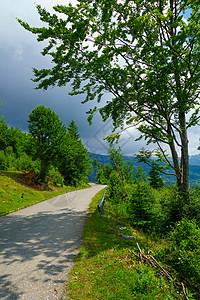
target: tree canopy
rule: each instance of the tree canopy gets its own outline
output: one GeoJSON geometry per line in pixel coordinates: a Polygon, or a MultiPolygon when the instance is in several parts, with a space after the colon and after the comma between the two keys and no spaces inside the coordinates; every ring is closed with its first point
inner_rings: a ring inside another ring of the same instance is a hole
{"type": "Polygon", "coordinates": [[[64,137],[63,137],[59,152],[59,157],[57,162],[58,164],[58,168],[60,172],[64,178],[65,183],[71,185],[76,185],[81,182],[86,182],[89,174],[91,170],[91,163],[89,155],[80,138],[77,125],[76,126],[75,121],[71,120],[73,121],[68,125],[68,129],[64,137]]]}
{"type": "Polygon", "coordinates": [[[23,132],[19,128],[8,127],[4,118],[0,116],[0,170],[9,170],[28,171],[27,176],[29,184],[42,183],[49,180],[55,185],[64,183],[67,185],[79,185],[87,182],[91,167],[90,155],[88,153],[81,140],[76,123],[73,120],[68,126],[63,125],[57,114],[48,107],[42,105],[35,107],[29,115],[28,123],[29,133],[23,132]]]}
{"type": "MultiPolygon", "coordinates": [[[[96,99],[99,103],[106,92],[112,94],[112,99],[108,98],[106,104],[99,110],[104,120],[111,117],[115,128],[127,126],[136,126],[148,143],[156,143],[158,147],[157,155],[174,169],[179,190],[187,199],[189,188],[188,128],[199,123],[199,97],[200,89],[199,85],[200,73],[199,43],[200,33],[200,1],[186,0],[94,0],[85,1],[78,0],[76,6],[68,5],[58,5],[54,7],[55,13],[51,14],[38,5],[37,9],[42,21],[46,23],[44,27],[38,28],[32,27],[25,22],[18,20],[24,28],[37,35],[38,42],[47,40],[49,44],[43,48],[42,55],[51,55],[54,65],[49,69],[34,70],[34,81],[38,83],[38,88],[46,89],[53,85],[64,86],[70,81],[72,86],[71,95],[82,93],[86,94],[84,102],[96,99]],[[162,145],[168,145],[172,158],[172,163],[168,158],[162,145]],[[184,15],[187,10],[191,12],[186,21],[184,15]],[[179,161],[179,152],[181,157],[179,161]]],[[[90,111],[90,120],[97,109],[95,105],[90,111]]]]}
{"type": "Polygon", "coordinates": [[[49,108],[48,108],[43,105],[40,105],[35,108],[32,111],[29,115],[28,124],[29,133],[31,134],[33,147],[35,151],[35,156],[40,159],[41,163],[40,174],[40,178],[43,182],[47,174],[48,168],[55,160],[58,154],[58,151],[63,137],[67,129],[62,124],[57,114],[49,108]]]}

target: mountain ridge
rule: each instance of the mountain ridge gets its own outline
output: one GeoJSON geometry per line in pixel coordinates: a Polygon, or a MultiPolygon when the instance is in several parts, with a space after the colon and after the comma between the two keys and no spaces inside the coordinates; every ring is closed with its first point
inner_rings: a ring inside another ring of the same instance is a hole
{"type": "MultiPolygon", "coordinates": [[[[200,183],[200,153],[196,155],[190,156],[189,160],[190,164],[190,183],[192,186],[200,183]]],[[[147,164],[138,162],[139,161],[135,158],[136,157],[123,155],[124,161],[128,161],[132,162],[134,166],[138,167],[142,167],[147,176],[149,176],[149,172],[150,168],[147,164]]],[[[109,155],[97,154],[89,152],[88,152],[92,160],[96,158],[99,163],[104,164],[109,164],[109,155]]],[[[163,180],[167,185],[171,185],[176,183],[176,179],[175,176],[173,176],[162,174],[161,176],[163,180]]],[[[94,169],[89,176],[89,180],[91,181],[95,181],[96,173],[94,169]]]]}

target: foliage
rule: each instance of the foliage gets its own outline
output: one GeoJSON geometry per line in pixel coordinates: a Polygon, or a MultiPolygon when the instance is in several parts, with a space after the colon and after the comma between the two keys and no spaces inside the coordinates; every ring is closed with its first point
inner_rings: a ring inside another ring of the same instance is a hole
{"type": "MultiPolygon", "coordinates": [[[[179,193],[184,196],[185,202],[189,202],[188,192],[189,188],[188,138],[187,134],[188,128],[197,125],[199,121],[199,82],[200,74],[199,45],[200,5],[198,1],[184,1],[170,0],[165,1],[149,0],[134,1],[130,0],[125,1],[111,0],[113,1],[97,0],[86,1],[78,0],[76,5],[58,5],[54,7],[56,13],[52,15],[38,5],[37,9],[41,19],[46,25],[41,28],[32,27],[25,22],[18,20],[25,29],[37,35],[38,41],[48,41],[48,45],[44,47],[42,54],[51,56],[53,63],[52,69],[34,69],[34,81],[38,83],[38,88],[46,89],[51,86],[64,86],[70,81],[72,85],[72,95],[85,94],[85,102],[92,100],[103,101],[105,93],[109,92],[112,96],[100,110],[102,117],[104,121],[111,117],[115,128],[123,128],[127,125],[135,125],[148,143],[156,143],[159,149],[154,153],[174,169],[179,193]],[[173,162],[169,161],[162,144],[168,145],[173,162]],[[184,12],[189,9],[191,14],[186,21],[184,18],[184,12]],[[178,159],[178,149],[181,154],[181,160],[178,159]]],[[[90,110],[89,122],[97,110],[96,106],[90,110]]]]}
{"type": "Polygon", "coordinates": [[[5,149],[7,146],[7,141],[8,127],[6,123],[4,118],[1,115],[0,118],[0,148],[1,150],[5,150],[5,149]]]}
{"type": "Polygon", "coordinates": [[[27,134],[22,132],[18,128],[10,127],[7,132],[6,140],[7,148],[8,146],[12,147],[13,151],[16,156],[17,159],[25,149],[26,147],[26,140],[27,134]]]}
{"type": "Polygon", "coordinates": [[[169,235],[168,239],[168,243],[165,250],[162,254],[163,258],[165,258],[166,262],[172,266],[180,275],[179,276],[184,278],[188,286],[194,289],[196,297],[198,297],[200,293],[200,289],[199,285],[200,279],[200,228],[197,226],[195,220],[191,221],[184,218],[179,222],[178,222],[176,226],[169,235]]]}
{"type": "Polygon", "coordinates": [[[104,174],[105,166],[102,164],[98,164],[97,167],[97,171],[96,175],[97,181],[99,184],[106,184],[107,182],[106,178],[107,179],[104,174]]]}
{"type": "Polygon", "coordinates": [[[137,262],[137,260],[131,250],[136,251],[136,239],[142,243],[142,247],[146,247],[145,236],[138,231],[134,230],[135,240],[123,239],[121,235],[122,228],[126,228],[127,224],[115,214],[110,202],[108,207],[106,202],[105,206],[107,218],[102,218],[96,208],[103,195],[103,191],[100,191],[92,200],[90,207],[90,211],[85,226],[83,236],[83,241],[77,257],[74,266],[69,275],[69,280],[67,284],[67,299],[112,299],[125,300],[134,299],[182,299],[177,293],[173,286],[169,284],[167,280],[156,272],[152,267],[137,262]]]}
{"type": "Polygon", "coordinates": [[[64,179],[62,175],[59,173],[58,169],[57,169],[53,167],[52,166],[48,173],[48,179],[51,183],[52,184],[57,187],[58,186],[59,186],[63,187],[64,183],[64,179]]]}
{"type": "Polygon", "coordinates": [[[23,170],[25,171],[30,170],[39,171],[40,169],[40,164],[39,160],[34,161],[31,156],[30,156],[24,152],[22,152],[20,156],[17,158],[13,164],[13,166],[16,170],[20,171],[23,170]]]}
{"type": "Polygon", "coordinates": [[[199,215],[200,209],[200,186],[198,185],[195,186],[195,187],[191,189],[190,198],[190,203],[185,205],[184,205],[183,209],[184,213],[184,215],[187,219],[191,220],[195,219],[197,223],[198,226],[200,226],[200,213],[199,215]]]}
{"type": "Polygon", "coordinates": [[[119,174],[114,170],[113,170],[110,175],[109,177],[109,181],[108,196],[109,200],[116,204],[118,204],[124,199],[127,197],[127,193],[124,186],[124,182],[121,179],[119,174]]]}
{"type": "MultiPolygon", "coordinates": [[[[64,185],[63,187],[56,187],[56,190],[49,189],[48,191],[40,190],[38,188],[33,180],[32,181],[35,187],[35,190],[32,186],[28,188],[26,179],[26,185],[19,182],[24,181],[24,175],[22,172],[10,171],[2,172],[1,170],[0,175],[0,217],[18,210],[35,204],[54,197],[74,190],[76,189],[72,187],[68,187],[64,185]]],[[[26,172],[30,179],[36,173],[32,172],[26,172]]],[[[76,188],[77,189],[81,189],[89,187],[85,184],[76,188]]]]}
{"type": "Polygon", "coordinates": [[[7,159],[4,151],[2,150],[0,150],[0,169],[3,170],[7,170],[8,166],[7,159]]]}
{"type": "Polygon", "coordinates": [[[72,120],[68,127],[68,131],[70,136],[73,140],[80,141],[80,136],[78,132],[78,128],[74,120],[72,120]]]}
{"type": "Polygon", "coordinates": [[[69,124],[69,128],[62,140],[59,151],[59,156],[57,162],[59,171],[62,175],[64,179],[65,184],[73,185],[75,186],[82,182],[86,182],[89,173],[91,169],[91,165],[90,158],[87,152],[87,150],[82,143],[79,136],[78,129],[74,121],[69,124]]]}
{"type": "Polygon", "coordinates": [[[159,188],[163,186],[163,181],[161,177],[160,178],[160,174],[158,166],[156,162],[153,162],[152,164],[152,168],[150,170],[149,175],[150,185],[154,188],[159,188]]]}
{"type": "Polygon", "coordinates": [[[13,153],[17,156],[15,157],[19,157],[22,151],[24,151],[26,143],[26,133],[21,132],[16,126],[16,128],[10,127],[12,128],[8,128],[8,126],[6,123],[4,118],[0,116],[0,149],[4,151],[5,151],[7,147],[12,147],[13,153]]]}
{"type": "Polygon", "coordinates": [[[186,289],[189,299],[193,299],[193,295],[197,300],[200,292],[199,288],[200,274],[200,242],[199,213],[200,203],[199,199],[200,195],[198,185],[191,190],[190,204],[186,204],[179,194],[176,187],[163,186],[162,189],[157,190],[151,187],[148,182],[139,181],[126,187],[129,195],[125,202],[124,198],[118,199],[117,205],[107,193],[106,202],[104,210],[105,214],[110,213],[115,214],[116,221],[122,220],[127,222],[135,228],[140,229],[149,234],[159,243],[163,239],[163,246],[156,245],[157,256],[159,260],[163,260],[174,275],[182,283],[190,289],[186,289]]]}
{"type": "Polygon", "coordinates": [[[14,165],[16,159],[22,154],[24,145],[25,145],[25,134],[20,131],[17,127],[13,128],[14,127],[8,128],[8,127],[4,119],[0,115],[0,169],[2,170],[6,170],[11,169],[14,165]]]}
{"type": "Polygon", "coordinates": [[[16,157],[13,151],[13,148],[11,146],[7,146],[9,147],[6,147],[4,151],[2,149],[0,152],[0,169],[3,170],[7,170],[11,168],[14,164],[16,157]]]}
{"type": "Polygon", "coordinates": [[[156,201],[153,193],[151,188],[148,183],[143,182],[139,180],[136,184],[131,186],[131,192],[129,198],[130,198],[129,203],[128,209],[129,215],[131,222],[131,224],[136,226],[145,230],[155,229],[157,226],[159,218],[159,215],[156,201]]]}
{"type": "Polygon", "coordinates": [[[108,152],[110,160],[111,167],[118,173],[122,181],[129,183],[133,182],[133,177],[135,170],[131,161],[124,161],[123,156],[121,149],[122,148],[118,148],[117,150],[111,147],[110,148],[108,152]]]}
{"type": "Polygon", "coordinates": [[[106,184],[109,182],[109,178],[113,170],[116,171],[119,176],[120,179],[123,184],[128,183],[134,182],[134,178],[136,175],[137,171],[135,167],[133,167],[133,163],[130,161],[124,161],[123,154],[122,156],[121,148],[115,149],[111,146],[108,152],[109,156],[109,164],[103,164],[99,163],[96,159],[93,162],[93,167],[97,168],[96,178],[97,178],[98,183],[106,184]]]}
{"type": "Polygon", "coordinates": [[[39,176],[42,181],[45,181],[50,166],[55,160],[58,154],[59,146],[60,148],[61,141],[66,131],[66,130],[59,118],[57,114],[49,108],[48,108],[43,105],[39,105],[29,114],[28,125],[29,132],[32,137],[32,144],[35,151],[35,157],[40,159],[41,163],[40,170],[40,174],[39,176]]]}
{"type": "MultiPolygon", "coordinates": [[[[116,213],[120,216],[124,216],[125,218],[129,218],[134,225],[147,230],[157,226],[158,221],[160,217],[160,212],[157,204],[154,197],[153,191],[151,187],[145,180],[144,172],[142,168],[134,168],[132,163],[124,161],[121,153],[121,149],[116,150],[112,148],[109,150],[110,160],[110,173],[108,181],[108,190],[107,194],[108,200],[112,202],[112,206],[116,213]]],[[[97,172],[98,179],[104,182],[105,178],[105,165],[96,163],[98,167],[97,172]]]]}
{"type": "MultiPolygon", "coordinates": [[[[184,200],[179,194],[176,186],[165,187],[165,192],[160,197],[161,211],[162,209],[161,215],[162,213],[162,220],[161,225],[163,233],[170,230],[170,228],[174,226],[176,222],[180,221],[185,215],[186,217],[186,212],[185,210],[188,205],[187,203],[186,205],[184,200]]],[[[193,207],[192,203],[190,207],[193,207]]]]}
{"type": "Polygon", "coordinates": [[[29,116],[29,134],[21,132],[18,128],[8,127],[3,118],[0,118],[0,170],[8,170],[31,171],[30,174],[35,173],[31,180],[37,180],[35,183],[31,181],[32,185],[39,183],[51,178],[55,185],[60,184],[62,185],[64,180],[66,184],[79,186],[81,184],[87,182],[88,175],[91,169],[91,164],[89,155],[80,138],[77,127],[74,121],[69,124],[68,129],[63,125],[58,116],[49,108],[40,105],[33,110],[29,116]]]}

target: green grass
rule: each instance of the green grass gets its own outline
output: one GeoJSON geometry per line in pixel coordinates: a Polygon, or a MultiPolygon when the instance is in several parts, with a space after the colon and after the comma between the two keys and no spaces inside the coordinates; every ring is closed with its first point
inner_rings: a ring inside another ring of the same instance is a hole
{"type": "MultiPolygon", "coordinates": [[[[0,216],[3,216],[18,210],[32,205],[54,197],[58,195],[66,193],[77,189],[77,188],[64,186],[65,187],[58,187],[53,191],[39,191],[28,187],[19,183],[18,184],[18,179],[21,174],[20,172],[1,172],[0,175],[0,216]]],[[[86,185],[79,187],[79,189],[84,187],[85,189],[86,185]]]]}
{"type": "Polygon", "coordinates": [[[105,206],[106,217],[102,217],[97,210],[97,205],[103,195],[103,190],[94,197],[90,206],[90,211],[85,226],[83,237],[83,242],[78,255],[75,261],[75,267],[70,271],[69,280],[67,284],[67,299],[80,300],[96,299],[107,300],[111,299],[116,300],[134,299],[141,300],[146,299],[150,300],[157,299],[182,299],[172,285],[167,281],[165,277],[147,263],[140,263],[137,258],[131,251],[139,252],[135,242],[139,242],[141,248],[146,251],[153,243],[150,238],[146,236],[141,232],[131,229],[128,225],[125,220],[120,220],[114,215],[107,211],[105,206]],[[132,240],[121,238],[121,233],[134,235],[136,239],[132,240]]]}

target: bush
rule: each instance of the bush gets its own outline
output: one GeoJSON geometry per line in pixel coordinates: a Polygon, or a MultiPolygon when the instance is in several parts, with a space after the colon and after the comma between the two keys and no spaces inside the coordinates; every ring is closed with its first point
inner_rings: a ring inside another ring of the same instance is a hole
{"type": "Polygon", "coordinates": [[[200,279],[200,230],[196,224],[195,220],[188,220],[184,218],[182,221],[178,222],[175,228],[170,232],[168,240],[168,245],[163,254],[164,257],[171,266],[184,277],[186,278],[188,283],[188,287],[194,287],[196,291],[196,295],[200,295],[200,289],[199,285],[200,279]]]}
{"type": "Polygon", "coordinates": [[[0,153],[0,170],[7,170],[8,168],[8,163],[7,158],[3,150],[1,150],[0,153]]]}
{"type": "Polygon", "coordinates": [[[13,151],[13,148],[10,146],[9,146],[3,151],[2,149],[0,152],[0,168],[1,170],[5,170],[12,169],[15,161],[16,159],[15,155],[13,151]]]}
{"type": "Polygon", "coordinates": [[[13,147],[12,146],[8,146],[5,150],[5,152],[4,150],[7,161],[7,167],[8,169],[12,169],[15,161],[16,159],[16,157],[13,151],[13,147]]]}
{"type": "Polygon", "coordinates": [[[54,186],[56,186],[60,185],[62,188],[64,184],[64,179],[62,175],[60,174],[58,170],[52,167],[49,171],[48,174],[48,176],[51,182],[54,186]]]}
{"type": "Polygon", "coordinates": [[[159,220],[159,215],[158,206],[155,199],[152,189],[148,183],[140,181],[139,181],[134,185],[132,186],[132,190],[130,196],[129,208],[128,209],[132,225],[134,225],[140,227],[145,230],[152,229],[150,228],[155,228],[158,220],[159,220]]]}
{"type": "Polygon", "coordinates": [[[123,183],[119,175],[116,171],[112,171],[109,177],[109,186],[107,194],[109,199],[110,200],[114,203],[117,204],[121,203],[123,200],[124,199],[126,198],[127,194],[123,185],[123,183]]]}
{"type": "Polygon", "coordinates": [[[200,226],[200,213],[199,215],[200,209],[200,186],[198,185],[196,185],[192,190],[191,188],[190,197],[190,203],[185,205],[184,204],[183,212],[185,217],[190,220],[195,219],[198,226],[200,226]]]}
{"type": "Polygon", "coordinates": [[[31,157],[29,156],[24,152],[23,152],[20,157],[18,157],[14,163],[13,162],[15,168],[17,169],[15,170],[21,171],[25,171],[30,170],[39,171],[40,168],[39,161],[33,161],[31,157]]]}
{"type": "Polygon", "coordinates": [[[162,223],[161,225],[163,232],[168,231],[170,231],[173,226],[184,217],[184,208],[185,202],[183,198],[179,196],[176,186],[169,186],[171,187],[167,187],[162,195],[162,197],[160,197],[160,201],[162,213],[162,223]]]}

